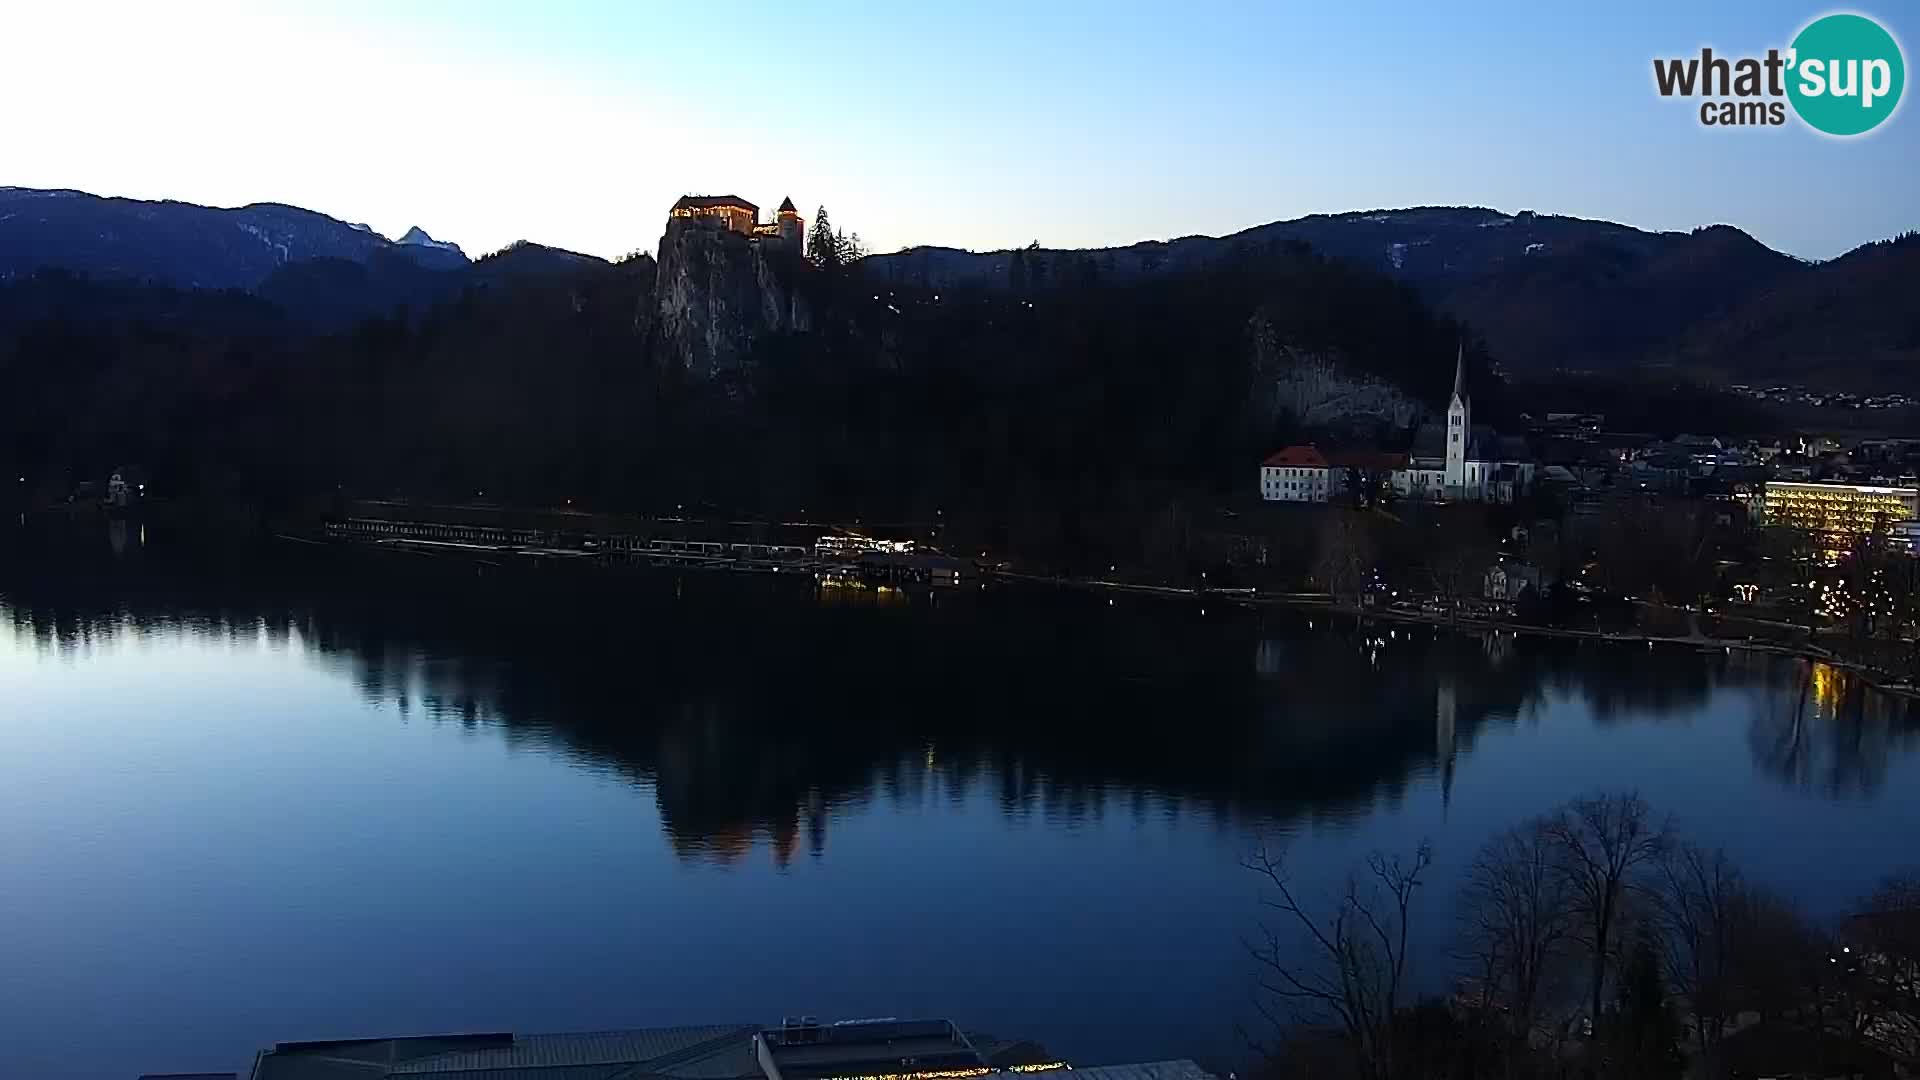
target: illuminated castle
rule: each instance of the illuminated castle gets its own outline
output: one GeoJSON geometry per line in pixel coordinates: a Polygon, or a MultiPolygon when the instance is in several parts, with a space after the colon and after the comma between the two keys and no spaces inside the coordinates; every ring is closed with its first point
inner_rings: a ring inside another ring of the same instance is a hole
{"type": "Polygon", "coordinates": [[[763,223],[758,220],[758,206],[735,195],[713,196],[686,195],[677,200],[670,211],[670,225],[677,221],[710,225],[772,243],[797,253],[802,251],[805,223],[790,198],[783,199],[772,221],[763,223]]]}

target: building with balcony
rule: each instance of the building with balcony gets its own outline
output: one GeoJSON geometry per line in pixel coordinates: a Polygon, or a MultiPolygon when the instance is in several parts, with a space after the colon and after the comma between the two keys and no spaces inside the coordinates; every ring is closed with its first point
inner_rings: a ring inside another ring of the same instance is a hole
{"type": "Polygon", "coordinates": [[[1920,519],[1920,488],[1819,482],[1775,481],[1765,484],[1762,520],[1767,524],[1798,528],[1843,542],[1869,533],[1893,534],[1903,528],[1902,523],[1920,519]]]}

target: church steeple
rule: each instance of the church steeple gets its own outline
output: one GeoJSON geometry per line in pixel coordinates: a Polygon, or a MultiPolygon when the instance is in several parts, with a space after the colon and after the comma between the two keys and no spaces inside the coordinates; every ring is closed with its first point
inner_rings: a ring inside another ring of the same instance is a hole
{"type": "Polygon", "coordinates": [[[1468,488],[1479,486],[1478,470],[1469,468],[1468,459],[1472,451],[1472,423],[1470,398],[1467,391],[1464,358],[1464,340],[1457,348],[1454,386],[1447,413],[1446,454],[1443,484],[1449,498],[1468,498],[1468,488]]]}

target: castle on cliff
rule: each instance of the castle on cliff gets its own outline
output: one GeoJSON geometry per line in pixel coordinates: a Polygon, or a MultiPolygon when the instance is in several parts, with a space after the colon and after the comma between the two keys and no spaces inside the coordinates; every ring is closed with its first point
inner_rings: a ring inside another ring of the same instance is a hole
{"type": "Polygon", "coordinates": [[[758,220],[759,209],[755,204],[737,196],[685,195],[676,201],[670,212],[669,226],[678,223],[699,224],[734,232],[798,253],[803,249],[804,222],[790,198],[783,199],[772,221],[763,223],[758,220]]]}

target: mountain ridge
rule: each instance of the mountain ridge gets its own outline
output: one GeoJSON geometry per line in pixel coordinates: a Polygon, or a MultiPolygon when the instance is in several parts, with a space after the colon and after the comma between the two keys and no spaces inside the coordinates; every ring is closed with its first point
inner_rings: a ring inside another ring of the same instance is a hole
{"type": "MultiPolygon", "coordinates": [[[[1506,369],[1518,372],[1609,372],[1671,367],[1693,377],[1736,381],[1797,380],[1810,374],[1795,358],[1808,352],[1825,353],[1829,377],[1854,386],[1910,385],[1920,357],[1920,334],[1903,322],[1896,305],[1838,302],[1873,325],[1827,326],[1833,302],[1811,300],[1827,292],[1898,291],[1899,286],[1851,269],[1871,244],[1819,263],[1773,250],[1734,225],[1716,224],[1685,231],[1650,231],[1609,221],[1523,210],[1513,213],[1482,206],[1426,206],[1319,214],[1258,225],[1219,236],[1196,235],[1106,248],[1056,249],[1033,247],[981,252],[926,245],[864,259],[861,267],[878,283],[948,288],[967,285],[1021,292],[1062,280],[1123,280],[1188,270],[1301,245],[1408,283],[1442,311],[1474,326],[1506,369]],[[1754,322],[1758,298],[1778,294],[1802,299],[1797,319],[1774,325],[1785,337],[1760,353],[1736,347],[1739,324],[1754,322]],[[1836,352],[1828,344],[1851,335],[1874,344],[1869,356],[1836,352]]],[[[1902,261],[1888,259],[1881,268],[1910,287],[1920,282],[1902,261]]]]}
{"type": "Polygon", "coordinates": [[[258,202],[222,209],[174,200],[144,200],[95,195],[75,189],[0,188],[0,275],[11,276],[51,266],[93,276],[151,281],[184,288],[257,288],[280,266],[310,258],[342,258],[363,262],[375,252],[403,249],[425,265],[448,270],[468,262],[458,250],[398,245],[377,233],[313,210],[276,202],[258,202]]]}
{"type": "MultiPolygon", "coordinates": [[[[1859,255],[1874,245],[1819,263],[1775,251],[1732,224],[1655,232],[1600,219],[1476,206],[1422,206],[1325,213],[1259,224],[1219,236],[1194,235],[1095,249],[1014,248],[979,252],[930,244],[863,258],[858,271],[872,283],[937,289],[967,286],[1024,294],[1061,284],[1114,283],[1208,268],[1232,259],[1272,259],[1300,246],[1409,284],[1437,309],[1472,326],[1504,370],[1520,373],[1674,370],[1689,377],[1733,381],[1795,381],[1809,374],[1800,357],[1820,355],[1825,378],[1854,389],[1910,389],[1920,365],[1920,333],[1891,298],[1920,283],[1912,258],[1859,255]],[[1765,297],[1788,306],[1770,315],[1765,297]]],[[[448,296],[460,282],[416,272],[473,271],[484,262],[414,226],[397,241],[315,211],[272,201],[221,209],[173,200],[135,200],[64,189],[0,188],[0,279],[50,266],[92,276],[150,281],[182,288],[236,288],[273,296],[329,326],[448,296]],[[334,291],[310,303],[287,285],[292,278],[334,291]],[[304,267],[313,260],[342,260],[361,269],[304,267]]],[[[513,273],[564,273],[594,258],[530,244],[511,263],[513,273]]],[[[507,264],[495,263],[475,280],[496,279],[507,264]]]]}

